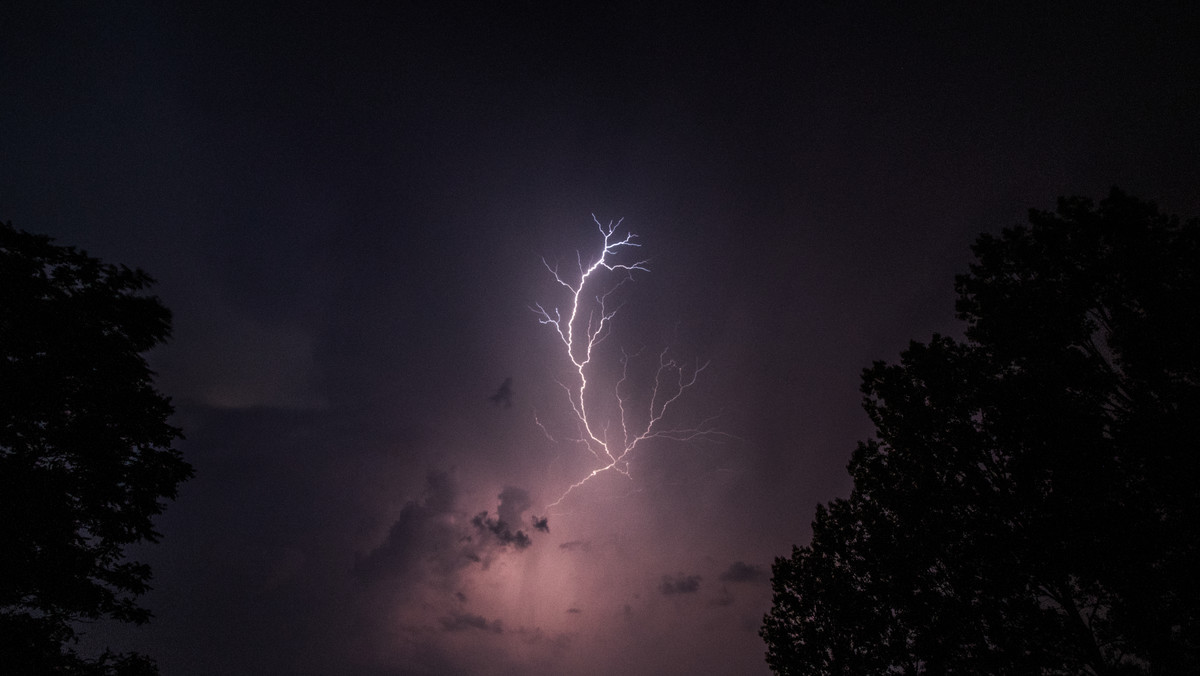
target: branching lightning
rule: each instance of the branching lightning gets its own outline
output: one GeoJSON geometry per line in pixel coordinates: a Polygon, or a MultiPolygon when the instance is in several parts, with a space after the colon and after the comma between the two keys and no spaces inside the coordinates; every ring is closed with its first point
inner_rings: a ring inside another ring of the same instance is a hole
{"type": "MultiPolygon", "coordinates": [[[[621,237],[616,234],[622,221],[603,225],[592,215],[603,238],[603,245],[597,259],[586,265],[580,253],[576,253],[578,273],[567,276],[543,259],[543,264],[559,284],[570,292],[569,311],[565,314],[556,307],[550,310],[537,303],[532,308],[540,324],[552,327],[556,332],[573,367],[573,376],[570,383],[559,382],[568,400],[580,433],[579,439],[595,458],[595,467],[582,478],[568,487],[549,507],[557,506],[573,491],[597,476],[612,471],[630,477],[630,457],[648,440],[656,438],[687,441],[721,435],[712,426],[711,418],[692,428],[666,428],[664,421],[666,414],[695,383],[708,363],[683,363],[670,357],[666,348],[660,351],[653,384],[649,386],[648,409],[639,408],[637,420],[631,415],[634,404],[629,366],[632,355],[623,351],[620,361],[621,375],[610,392],[589,388],[589,374],[601,365],[593,362],[597,348],[608,336],[619,307],[612,306],[612,293],[637,272],[649,272],[647,259],[622,262],[639,244],[631,231],[621,237]],[[615,403],[617,421],[608,419],[598,412],[601,397],[615,403]],[[616,273],[619,278],[614,284],[606,273],[616,273]]],[[[553,439],[541,421],[536,421],[547,437],[553,439]]]]}

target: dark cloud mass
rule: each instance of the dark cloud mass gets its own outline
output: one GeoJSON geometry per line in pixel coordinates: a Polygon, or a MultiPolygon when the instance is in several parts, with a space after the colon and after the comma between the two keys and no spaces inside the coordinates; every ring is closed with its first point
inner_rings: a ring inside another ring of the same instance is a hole
{"type": "MultiPolygon", "coordinates": [[[[512,546],[519,550],[530,546],[532,541],[528,534],[519,528],[523,521],[523,515],[533,504],[528,492],[520,487],[507,486],[498,496],[497,518],[490,518],[487,511],[481,512],[472,517],[471,523],[486,543],[488,534],[502,546],[512,546]]],[[[537,529],[548,533],[548,526],[543,518],[541,527],[535,517],[533,525],[537,529]]]]}
{"type": "Polygon", "coordinates": [[[490,518],[487,511],[476,514],[471,520],[471,524],[475,527],[485,542],[488,533],[502,546],[511,545],[519,550],[529,547],[532,542],[528,535],[520,530],[513,531],[504,520],[490,518]]]}
{"type": "Polygon", "coordinates": [[[414,574],[420,563],[428,562],[442,572],[452,571],[466,564],[472,552],[461,547],[462,531],[454,525],[452,517],[456,499],[456,487],[451,474],[443,472],[432,472],[426,478],[426,487],[422,501],[409,501],[403,507],[398,518],[389,529],[385,541],[355,563],[354,573],[363,579],[376,579],[394,577],[404,577],[414,574]]]}
{"type": "Polygon", "coordinates": [[[460,525],[463,515],[457,509],[458,490],[453,474],[449,472],[429,472],[422,500],[407,502],[390,528],[384,542],[355,561],[354,572],[359,578],[370,580],[374,579],[419,577],[425,573],[448,575],[473,562],[487,565],[495,547],[510,547],[521,551],[532,545],[532,540],[524,531],[510,527],[510,523],[518,524],[531,503],[527,490],[507,486],[499,496],[498,513],[509,517],[512,521],[490,517],[486,511],[478,513],[468,520],[474,530],[469,530],[460,525]]]}
{"type": "Polygon", "coordinates": [[[756,582],[763,581],[767,579],[766,573],[762,568],[739,561],[735,561],[724,571],[719,576],[719,581],[730,582],[756,582]]]}
{"type": "Polygon", "coordinates": [[[662,594],[667,596],[683,594],[689,594],[697,592],[700,588],[702,578],[697,575],[685,575],[681,573],[674,575],[664,575],[658,589],[662,594]]]}
{"type": "Polygon", "coordinates": [[[507,377],[494,394],[488,398],[495,405],[502,405],[506,408],[511,408],[513,396],[512,385],[512,377],[507,377]]]}

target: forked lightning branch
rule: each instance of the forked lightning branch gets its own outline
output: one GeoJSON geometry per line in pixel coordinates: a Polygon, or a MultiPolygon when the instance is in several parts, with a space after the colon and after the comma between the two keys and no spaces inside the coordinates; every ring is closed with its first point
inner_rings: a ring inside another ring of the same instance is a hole
{"type": "Polygon", "coordinates": [[[557,506],[574,490],[604,473],[615,472],[630,477],[630,460],[649,439],[661,438],[684,441],[721,435],[711,425],[711,419],[694,428],[670,428],[664,422],[667,413],[695,383],[707,364],[686,364],[671,358],[666,348],[660,352],[653,381],[643,384],[640,397],[632,396],[639,389],[630,373],[630,354],[623,352],[617,362],[605,362],[597,348],[609,335],[618,310],[613,301],[613,293],[636,273],[648,273],[647,261],[633,255],[640,246],[634,233],[618,234],[622,220],[603,225],[592,215],[603,239],[598,256],[588,262],[576,251],[576,266],[568,273],[542,259],[544,265],[567,292],[567,304],[549,309],[539,303],[532,307],[540,323],[555,330],[571,366],[571,378],[566,382],[560,381],[582,443],[592,455],[592,469],[566,488],[549,507],[557,506]],[[606,368],[620,369],[620,375],[612,388],[600,388],[589,383],[589,377],[606,368]]]}

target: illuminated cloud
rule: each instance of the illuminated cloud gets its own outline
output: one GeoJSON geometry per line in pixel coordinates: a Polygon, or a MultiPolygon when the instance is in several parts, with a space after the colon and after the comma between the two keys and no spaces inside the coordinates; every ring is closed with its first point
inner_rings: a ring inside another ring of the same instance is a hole
{"type": "Polygon", "coordinates": [[[508,486],[498,495],[499,505],[497,510],[499,519],[506,524],[512,526],[521,525],[523,513],[532,506],[532,501],[528,492],[521,488],[508,486]]]}
{"type": "Polygon", "coordinates": [[[501,546],[511,545],[520,551],[530,546],[532,540],[522,530],[512,531],[503,519],[493,519],[488,516],[488,511],[477,513],[471,520],[471,523],[481,535],[485,536],[490,533],[501,546]]]}
{"type": "Polygon", "coordinates": [[[495,519],[486,511],[478,513],[468,521],[457,507],[458,491],[453,475],[447,472],[430,472],[426,479],[426,487],[421,500],[407,502],[390,528],[384,542],[359,559],[354,566],[354,574],[361,579],[370,580],[397,578],[410,583],[419,581],[430,575],[448,576],[475,562],[486,567],[498,549],[524,550],[532,544],[531,538],[524,531],[511,527],[521,523],[523,513],[532,504],[528,492],[518,487],[506,487],[498,497],[500,501],[495,519]]]}
{"type": "Polygon", "coordinates": [[[354,572],[357,577],[369,580],[402,577],[419,574],[418,565],[423,562],[429,562],[443,572],[450,572],[465,565],[471,560],[470,553],[459,546],[462,536],[453,519],[453,511],[457,498],[457,491],[452,476],[444,472],[432,472],[427,476],[425,493],[421,501],[410,501],[403,507],[399,516],[390,528],[384,542],[356,562],[354,572]]]}
{"type": "MultiPolygon", "coordinates": [[[[487,511],[478,513],[471,519],[471,523],[486,542],[486,536],[490,534],[493,540],[502,547],[510,545],[519,550],[529,547],[532,542],[528,534],[518,528],[523,522],[523,515],[533,504],[527,490],[518,487],[508,486],[498,495],[499,503],[496,518],[490,518],[487,511]]],[[[532,521],[535,529],[549,532],[547,520],[534,517],[532,521]]]]}

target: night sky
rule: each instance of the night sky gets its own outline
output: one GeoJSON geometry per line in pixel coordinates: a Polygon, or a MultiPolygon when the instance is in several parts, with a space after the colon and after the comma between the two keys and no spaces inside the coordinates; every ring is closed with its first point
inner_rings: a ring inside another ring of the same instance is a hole
{"type": "Polygon", "coordinates": [[[765,674],[758,624],[770,604],[770,562],[808,540],[815,504],[849,493],[845,462],[872,428],[859,407],[860,369],[936,332],[955,334],[953,275],[966,270],[975,236],[1023,222],[1027,208],[1052,209],[1057,195],[1103,196],[1113,184],[1183,216],[1200,215],[1200,12],[1189,3],[956,3],[934,10],[903,3],[778,3],[720,7],[592,4],[565,10],[518,2],[463,9],[390,3],[15,3],[0,8],[0,219],[154,275],[157,293],[174,313],[174,340],[149,356],[187,438],[179,446],[198,472],[158,522],[164,541],[132,552],[155,567],[154,590],[143,598],[157,617],[145,628],[91,626],[85,644],[151,653],[166,674],[765,674]],[[721,433],[685,443],[652,438],[631,457],[629,478],[609,471],[547,508],[597,463],[580,443],[562,387],[573,375],[559,337],[529,307],[570,304],[542,260],[567,271],[598,256],[602,237],[592,217],[637,234],[648,269],[615,291],[612,332],[593,355],[594,382],[612,392],[624,352],[634,355],[624,393],[644,404],[660,351],[706,368],[667,414],[670,428],[714,423],[721,433]]]}

